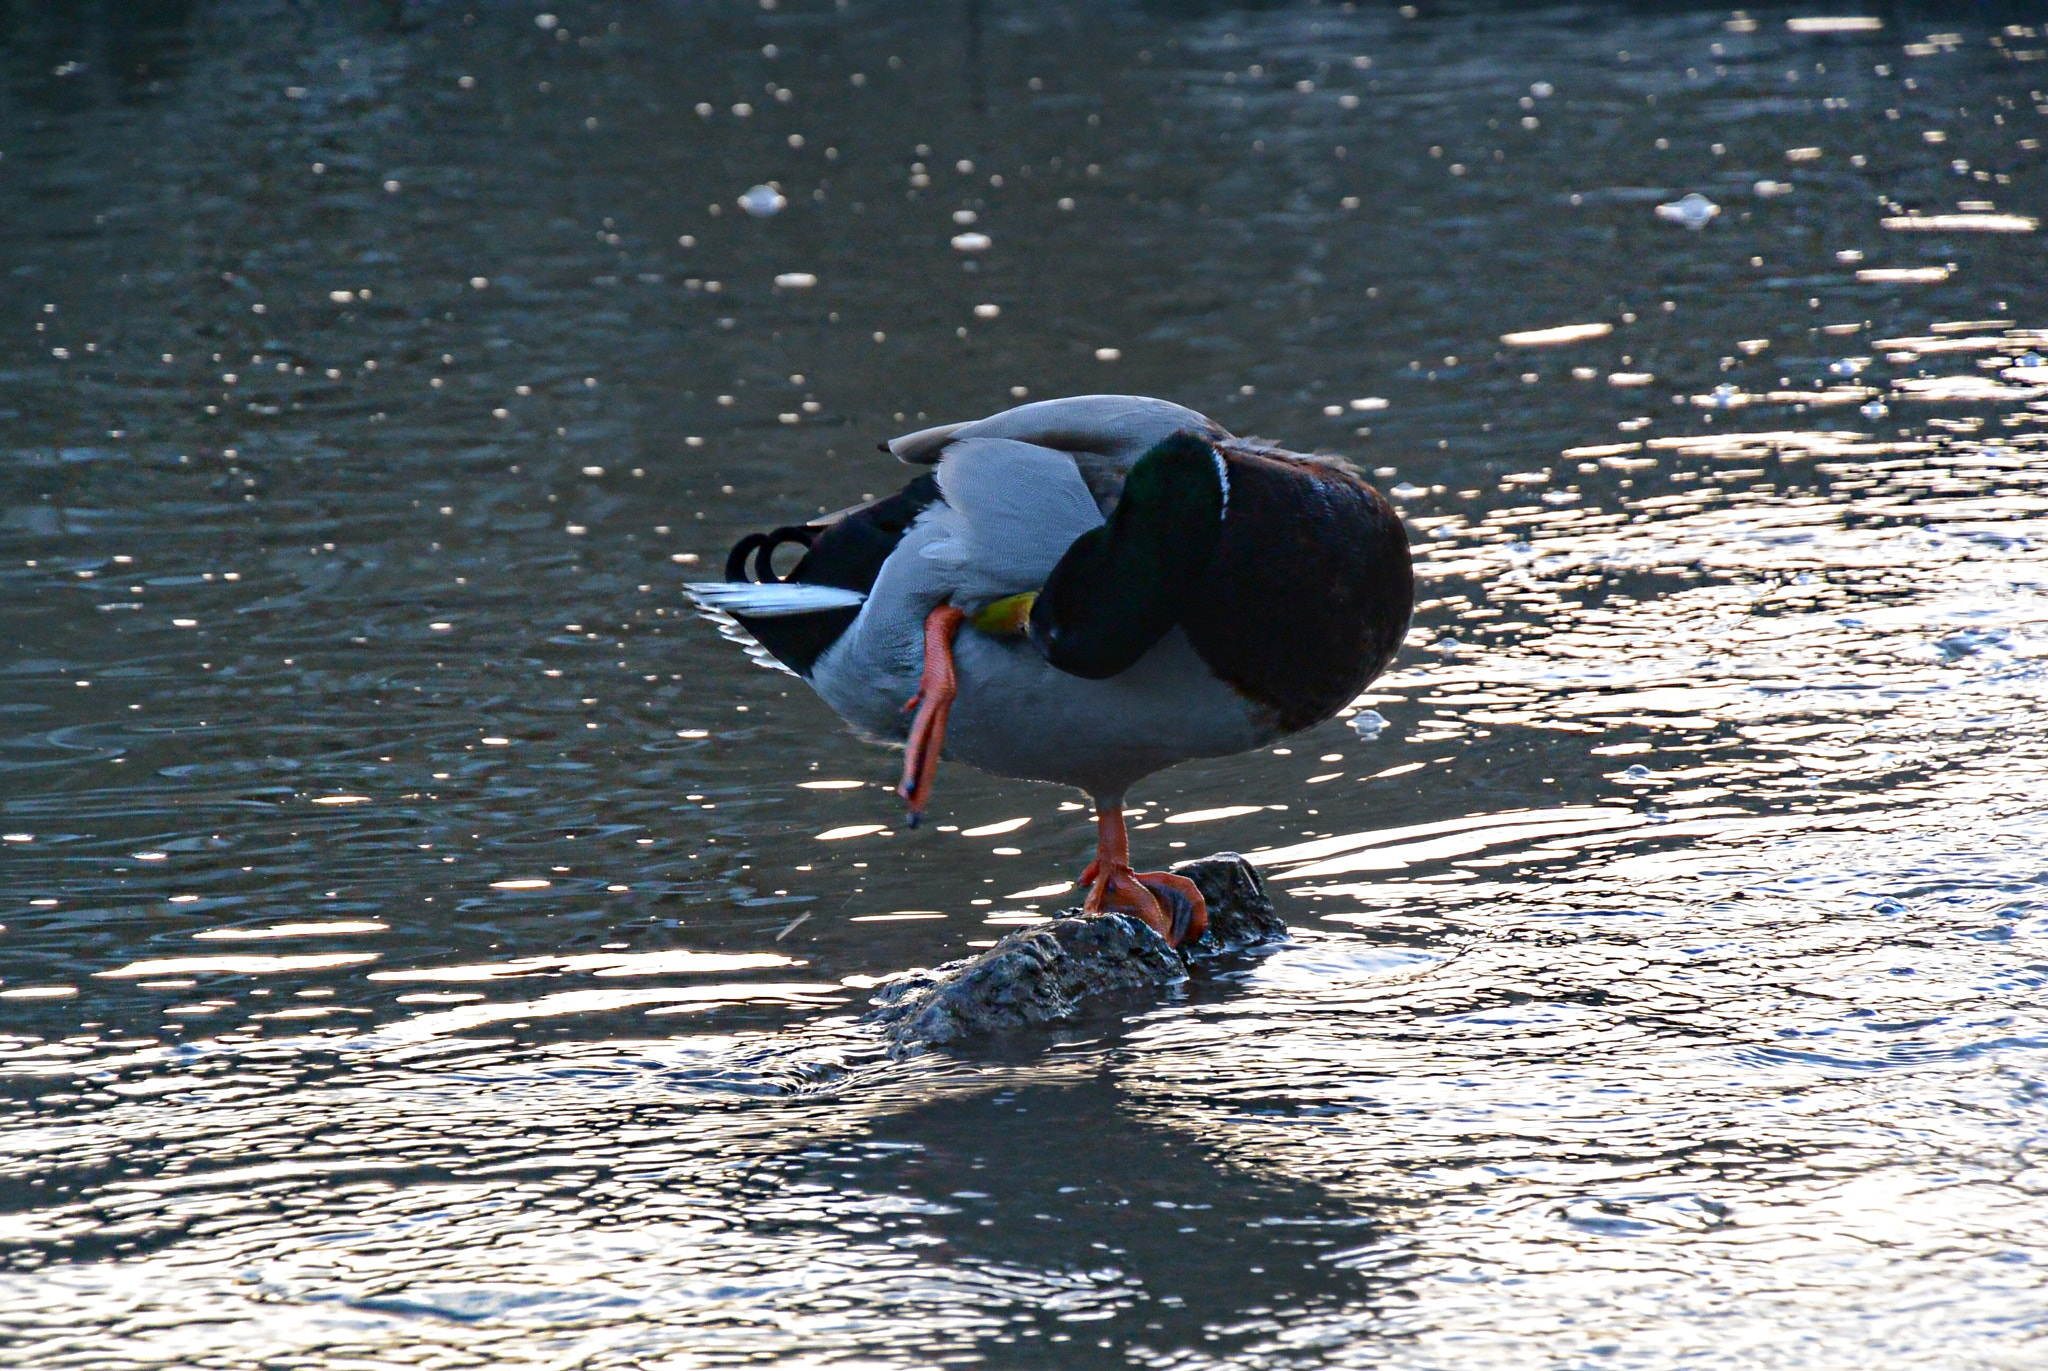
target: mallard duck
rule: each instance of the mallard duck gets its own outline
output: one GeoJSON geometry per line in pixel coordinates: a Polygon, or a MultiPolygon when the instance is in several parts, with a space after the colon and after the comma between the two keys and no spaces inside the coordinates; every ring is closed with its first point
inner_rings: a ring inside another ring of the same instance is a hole
{"type": "Polygon", "coordinates": [[[1097,857],[1084,873],[1087,912],[1131,912],[1176,946],[1201,935],[1208,919],[1200,892],[1184,876],[1132,870],[1122,807],[1128,788],[1147,775],[1185,760],[1236,754],[1329,719],[1391,662],[1413,611],[1413,575],[1407,535],[1394,509],[1346,462],[1235,437],[1198,412],[1151,397],[1091,395],[1026,404],[977,421],[932,427],[888,441],[882,449],[923,471],[896,494],[801,525],[748,535],[730,551],[724,581],[686,587],[701,606],[733,619],[763,650],[806,681],[860,735],[906,747],[900,791],[913,826],[924,811],[941,754],[1001,775],[1066,784],[1087,793],[1098,817],[1097,857]],[[774,570],[776,551],[791,543],[806,549],[786,576],[774,570]]]}

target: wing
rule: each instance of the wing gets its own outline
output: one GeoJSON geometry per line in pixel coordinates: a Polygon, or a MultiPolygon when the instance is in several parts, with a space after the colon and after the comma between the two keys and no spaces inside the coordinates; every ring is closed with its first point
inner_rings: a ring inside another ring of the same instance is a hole
{"type": "Polygon", "coordinates": [[[907,464],[928,465],[938,462],[951,445],[973,438],[1011,439],[1080,456],[1085,454],[1108,459],[1117,469],[1126,469],[1154,446],[1176,433],[1189,432],[1215,443],[1231,436],[1206,416],[1180,405],[1150,397],[1117,395],[1087,395],[1030,403],[975,421],[936,426],[891,440],[884,447],[907,464]]]}
{"type": "Polygon", "coordinates": [[[1027,442],[1006,439],[966,438],[950,443],[935,472],[945,508],[938,516],[947,537],[920,549],[920,557],[956,566],[955,600],[967,606],[1039,588],[1077,538],[1102,524],[1103,515],[1069,454],[1027,442]]]}
{"type": "Polygon", "coordinates": [[[857,608],[866,598],[865,592],[793,582],[737,582],[688,583],[683,588],[700,606],[725,612],[737,618],[779,618],[847,608],[857,608]]]}

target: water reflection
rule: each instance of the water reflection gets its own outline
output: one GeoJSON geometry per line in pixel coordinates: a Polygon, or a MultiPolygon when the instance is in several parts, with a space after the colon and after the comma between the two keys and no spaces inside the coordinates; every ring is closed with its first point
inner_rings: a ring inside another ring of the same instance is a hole
{"type": "Polygon", "coordinates": [[[165,5],[8,14],[0,189],[15,234],[0,532],[10,648],[0,663],[0,1335],[24,1365],[498,1360],[584,1367],[982,1359],[1002,1365],[1525,1365],[1538,1360],[1827,1366],[1855,1354],[2022,1365],[2037,1357],[2040,819],[2048,312],[2039,289],[2042,26],[2033,12],[1862,16],[1189,6],[836,10],[785,3],[672,13],[226,12],[165,5]],[[1167,853],[1246,850],[1293,899],[1294,943],[1041,1038],[895,1062],[852,1020],[877,975],[954,956],[1060,907],[1091,841],[1086,812],[1060,795],[954,771],[928,830],[898,831],[886,767],[781,675],[737,667],[679,595],[739,532],[888,488],[876,437],[1029,398],[1109,388],[1151,392],[1373,468],[1415,531],[1424,600],[1403,663],[1341,721],[1285,747],[1154,777],[1131,821],[1167,853]]]}

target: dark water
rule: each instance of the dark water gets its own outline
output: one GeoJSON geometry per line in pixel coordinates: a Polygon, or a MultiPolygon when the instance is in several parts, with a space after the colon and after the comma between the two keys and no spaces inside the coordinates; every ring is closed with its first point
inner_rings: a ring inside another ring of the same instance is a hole
{"type": "Polygon", "coordinates": [[[2048,35],[2039,7],[1872,5],[1876,26],[1815,33],[1807,9],[820,3],[350,6],[101,1],[0,15],[0,581],[0,1345],[16,1366],[654,1368],[714,1365],[2031,1367],[2048,1362],[2048,949],[2041,699],[2048,652],[2048,267],[2041,244],[2048,35]],[[892,1064],[850,1023],[873,976],[945,959],[1055,907],[1090,850],[1078,797],[944,768],[930,830],[894,829],[893,756],[860,745],[793,679],[750,666],[680,596],[740,532],[851,502],[903,479],[876,439],[1033,397],[1110,389],[1170,396],[1242,431],[1352,454],[1403,501],[1426,597],[1399,667],[1358,704],[1390,721],[1375,739],[1339,720],[1270,752],[1167,772],[1141,788],[1140,853],[1258,852],[1299,932],[1290,946],[1045,1038],[892,1064]],[[1575,342],[1501,341],[1570,324],[1612,328],[1575,342]],[[787,204],[759,219],[737,202],[761,184],[787,204]]]}

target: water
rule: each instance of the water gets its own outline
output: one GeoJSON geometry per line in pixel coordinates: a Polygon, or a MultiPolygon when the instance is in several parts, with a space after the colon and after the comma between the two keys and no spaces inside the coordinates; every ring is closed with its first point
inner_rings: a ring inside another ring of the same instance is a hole
{"type": "Polygon", "coordinates": [[[7,232],[0,736],[0,1342],[26,1366],[887,1365],[2022,1367],[2046,1360],[2042,688],[2048,637],[2042,169],[2048,34],[2033,6],[1882,7],[1879,29],[1786,25],[1815,11],[1382,6],[602,5],[554,7],[109,4],[6,17],[0,206],[7,232]],[[1267,752],[1163,773],[1137,792],[1140,855],[1257,852],[1298,931],[1290,945],[1039,1038],[891,1063],[851,1020],[872,977],[949,958],[1059,906],[1091,843],[1076,797],[944,767],[928,829],[896,828],[892,756],[855,743],[800,685],[747,663],[681,597],[737,537],[900,482],[878,438],[1032,398],[1104,388],[1167,395],[1242,431],[1350,453],[1399,496],[1416,538],[1424,599],[1402,661],[1343,719],[1267,752]]]}

